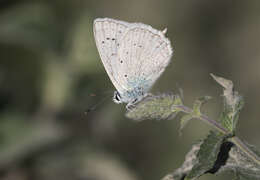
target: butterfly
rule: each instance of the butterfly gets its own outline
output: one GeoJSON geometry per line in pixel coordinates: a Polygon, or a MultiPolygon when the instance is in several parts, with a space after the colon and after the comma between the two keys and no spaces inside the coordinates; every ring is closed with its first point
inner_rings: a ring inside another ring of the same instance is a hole
{"type": "Polygon", "coordinates": [[[124,21],[107,18],[98,18],[94,20],[93,28],[96,45],[101,59],[105,69],[109,77],[116,89],[114,93],[113,100],[116,103],[127,103],[127,109],[148,95],[148,92],[157,79],[158,79],[169,63],[173,53],[170,41],[165,36],[167,29],[162,31],[155,29],[149,25],[141,23],[129,23],[124,21]]]}

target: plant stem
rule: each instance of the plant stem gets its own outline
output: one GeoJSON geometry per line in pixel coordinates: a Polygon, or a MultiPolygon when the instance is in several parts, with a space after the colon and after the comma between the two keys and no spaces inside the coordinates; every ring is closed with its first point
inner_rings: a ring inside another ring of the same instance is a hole
{"type": "MultiPolygon", "coordinates": [[[[197,116],[197,118],[205,122],[211,126],[218,131],[224,134],[229,134],[229,131],[226,129],[220,124],[214,120],[211,119],[207,116],[202,114],[199,116],[197,116]]],[[[183,112],[189,114],[190,114],[194,111],[192,109],[186,106],[182,105],[178,106],[178,108],[183,112]]]]}
{"type": "Polygon", "coordinates": [[[247,154],[248,158],[249,157],[255,162],[259,165],[260,165],[260,160],[259,156],[256,155],[252,150],[248,148],[248,146],[241,141],[237,136],[235,136],[231,138],[231,142],[232,142],[242,151],[247,154]]]}
{"type": "MultiPolygon", "coordinates": [[[[259,165],[260,165],[260,157],[251,150],[249,149],[247,145],[242,142],[236,135],[229,140],[233,143],[243,152],[256,163],[259,165]]],[[[212,127],[219,132],[220,132],[225,135],[229,135],[231,133],[226,129],[221,125],[221,124],[214,120],[203,114],[200,114],[200,116],[197,116],[195,117],[205,122],[211,126],[212,127]]],[[[176,106],[179,108],[180,112],[181,111],[188,114],[190,114],[194,111],[192,109],[188,107],[183,105],[176,106]]]]}

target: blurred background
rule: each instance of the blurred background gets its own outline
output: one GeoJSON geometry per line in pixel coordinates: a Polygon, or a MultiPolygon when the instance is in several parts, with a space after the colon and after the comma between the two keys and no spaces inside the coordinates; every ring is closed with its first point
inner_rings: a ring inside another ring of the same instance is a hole
{"type": "MultiPolygon", "coordinates": [[[[169,28],[167,35],[173,44],[175,52],[172,62],[153,88],[152,93],[167,92],[178,92],[179,87],[183,89],[185,105],[191,106],[196,97],[207,95],[214,97],[204,108],[204,113],[217,120],[222,108],[222,88],[215,83],[209,75],[211,73],[230,79],[234,82],[236,88],[244,97],[246,102],[241,114],[237,133],[243,140],[260,147],[259,94],[260,82],[260,1],[254,0],[249,1],[239,0],[234,1],[220,0],[211,1],[203,0],[190,1],[164,0],[51,0],[0,0],[0,179],[7,180],[72,180],[158,180],[181,165],[187,152],[193,143],[207,134],[210,128],[201,122],[194,120],[185,128],[182,137],[178,135],[179,124],[178,119],[163,121],[152,120],[137,122],[125,118],[125,105],[114,104],[110,99],[85,116],[84,111],[113,94],[114,88],[104,69],[95,45],[92,29],[93,20],[98,17],[108,17],[133,22],[143,22],[159,29],[169,28]]],[[[217,176],[210,175],[202,176],[202,180],[230,179],[233,175],[228,173],[217,176]]]]}

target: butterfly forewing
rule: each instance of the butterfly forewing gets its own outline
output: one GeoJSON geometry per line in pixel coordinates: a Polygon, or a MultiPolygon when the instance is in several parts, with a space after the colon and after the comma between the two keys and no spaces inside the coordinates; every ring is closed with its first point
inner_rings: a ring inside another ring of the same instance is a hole
{"type": "Polygon", "coordinates": [[[117,77],[119,72],[116,68],[117,66],[116,64],[118,60],[118,49],[120,44],[119,42],[124,33],[126,33],[127,30],[129,26],[129,23],[112,19],[106,18],[99,18],[94,21],[94,35],[99,54],[100,54],[101,59],[107,73],[112,82],[118,91],[124,91],[125,87],[117,81],[118,80],[114,77],[117,77]]]}

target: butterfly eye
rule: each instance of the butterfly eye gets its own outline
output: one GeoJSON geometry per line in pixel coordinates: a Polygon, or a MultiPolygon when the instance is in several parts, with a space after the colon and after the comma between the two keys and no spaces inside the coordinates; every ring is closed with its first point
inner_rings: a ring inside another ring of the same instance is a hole
{"type": "Polygon", "coordinates": [[[113,100],[114,102],[120,104],[118,103],[122,103],[121,98],[121,94],[120,96],[119,92],[115,91],[114,94],[113,100]]]}

